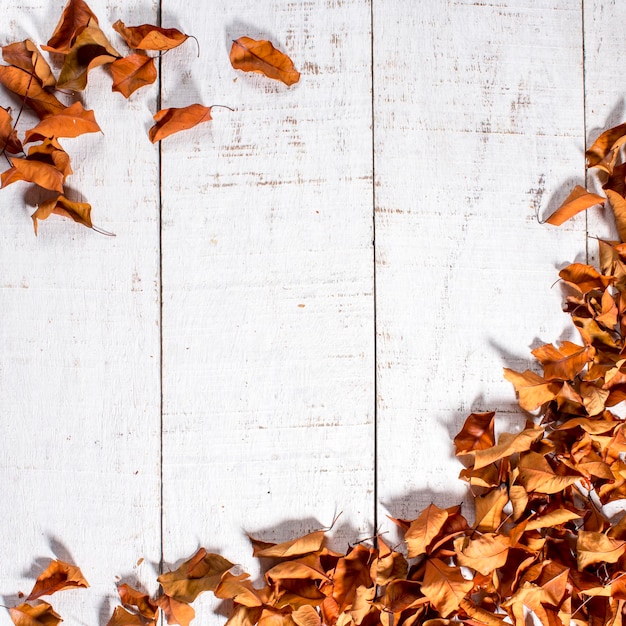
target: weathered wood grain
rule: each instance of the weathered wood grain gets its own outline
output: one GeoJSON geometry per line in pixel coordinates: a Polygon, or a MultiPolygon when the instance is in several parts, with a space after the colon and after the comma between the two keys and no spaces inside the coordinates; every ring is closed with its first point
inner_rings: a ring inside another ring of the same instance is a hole
{"type": "Polygon", "coordinates": [[[273,1],[262,4],[249,1],[203,3],[164,1],[164,25],[179,27],[197,37],[202,55],[197,59],[192,43],[164,58],[163,107],[195,103],[228,105],[236,110],[215,109],[213,122],[163,141],[163,241],[164,419],[163,442],[165,562],[170,564],[205,544],[247,567],[254,567],[246,531],[275,542],[329,524],[343,510],[333,534],[341,544],[373,533],[373,388],[374,354],[370,58],[369,8],[365,2],[273,1]],[[299,83],[290,88],[262,77],[234,71],[227,59],[232,40],[243,35],[268,39],[291,56],[302,76],[299,83]]]}
{"type": "Polygon", "coordinates": [[[584,253],[584,220],[577,220],[558,230],[538,222],[563,195],[573,176],[582,176],[583,114],[581,51],[582,16],[577,3],[552,1],[484,3],[468,2],[421,3],[419,10],[406,11],[406,3],[374,0],[374,90],[375,96],[378,421],[378,467],[379,520],[387,513],[410,518],[431,501],[448,506],[464,500],[466,487],[456,478],[461,466],[453,457],[452,438],[471,411],[498,410],[505,422],[522,425],[513,390],[502,378],[502,366],[524,369],[530,365],[530,345],[558,340],[568,323],[560,313],[561,292],[554,285],[559,267],[584,253]]]}
{"type": "MultiPolygon", "coordinates": [[[[157,95],[154,89],[128,102],[111,90],[109,76],[101,69],[92,71],[83,102],[94,111],[103,133],[60,141],[71,155],[75,174],[68,180],[73,198],[92,202],[94,223],[118,236],[107,237],[56,216],[41,224],[36,238],[30,216],[39,197],[22,182],[1,190],[0,233],[0,442],[0,482],[2,486],[0,584],[3,605],[14,605],[19,590],[28,594],[36,576],[52,557],[73,561],[82,568],[92,588],[61,593],[50,600],[68,623],[107,623],[117,575],[153,581],[155,563],[160,557],[159,446],[159,386],[157,152],[147,139],[145,127],[157,95]],[[140,567],[135,566],[140,557],[147,559],[140,567]]],[[[62,3],[27,1],[16,4],[3,1],[2,44],[30,37],[37,43],[46,43],[62,11],[62,3]]],[[[110,25],[117,17],[132,22],[156,19],[152,5],[138,1],[111,3],[89,0],[104,30],[115,41],[110,25]]],[[[3,91],[2,104],[20,108],[3,91]]],[[[25,112],[20,121],[26,129],[30,117],[25,112]]],[[[8,613],[3,612],[0,622],[10,624],[8,613]]]]}

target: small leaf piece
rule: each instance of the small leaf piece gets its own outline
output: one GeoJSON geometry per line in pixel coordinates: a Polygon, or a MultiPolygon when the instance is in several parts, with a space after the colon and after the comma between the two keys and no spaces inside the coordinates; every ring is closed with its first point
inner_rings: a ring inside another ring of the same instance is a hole
{"type": "Polygon", "coordinates": [[[67,54],[73,46],[77,37],[85,28],[91,19],[97,24],[98,20],[84,0],[69,0],[62,14],[59,22],[53,34],[45,46],[41,46],[45,51],[67,54]]]}
{"type": "Polygon", "coordinates": [[[15,626],[57,626],[63,619],[55,612],[50,604],[43,602],[34,606],[24,603],[16,607],[9,608],[9,614],[15,626]]]}
{"type": "Polygon", "coordinates": [[[46,138],[59,137],[73,138],[86,133],[100,132],[102,128],[97,124],[93,111],[84,109],[82,104],[78,101],[65,109],[61,112],[48,117],[40,122],[37,126],[25,132],[25,143],[36,141],[40,141],[46,138]]]}
{"type": "Polygon", "coordinates": [[[110,68],[113,80],[112,90],[120,93],[127,98],[139,88],[152,84],[156,81],[157,73],[154,58],[143,54],[132,54],[123,58],[118,59],[111,64],[110,68]]]}
{"type": "Polygon", "coordinates": [[[9,64],[22,69],[35,76],[42,87],[55,87],[56,80],[49,65],[37,48],[34,42],[27,38],[26,40],[7,45],[2,47],[2,58],[9,64]]]}
{"type": "Polygon", "coordinates": [[[91,205],[87,203],[75,202],[68,200],[65,196],[61,195],[54,199],[40,203],[37,209],[32,215],[35,233],[36,235],[38,231],[38,220],[45,220],[52,214],[57,214],[68,218],[89,228],[94,228],[91,219],[91,205]]]}
{"type": "Polygon", "coordinates": [[[298,82],[301,74],[294,68],[294,64],[288,56],[275,48],[272,43],[266,40],[255,40],[248,37],[242,37],[233,41],[230,53],[230,60],[233,68],[248,72],[260,73],[271,79],[278,80],[289,86],[298,82]]]}
{"type": "Polygon", "coordinates": [[[27,599],[32,600],[37,599],[44,595],[50,595],[60,590],[77,587],[86,588],[89,586],[81,571],[78,567],[59,560],[53,560],[46,569],[39,575],[31,592],[27,599]]]}
{"type": "Polygon", "coordinates": [[[589,208],[598,204],[604,204],[605,198],[587,191],[583,186],[576,185],[574,189],[557,210],[549,216],[546,222],[555,226],[559,226],[575,215],[589,208]]]}
{"type": "Polygon", "coordinates": [[[126,27],[122,21],[118,20],[113,25],[113,29],[121,35],[129,47],[135,49],[157,51],[165,51],[179,46],[187,40],[189,36],[174,28],[164,28],[148,24],[131,27],[126,27]]]}
{"type": "Polygon", "coordinates": [[[155,143],[177,132],[189,129],[201,123],[212,120],[211,113],[212,107],[208,107],[198,104],[194,104],[181,108],[173,108],[163,109],[157,112],[153,118],[156,123],[149,131],[150,142],[155,143]]]}

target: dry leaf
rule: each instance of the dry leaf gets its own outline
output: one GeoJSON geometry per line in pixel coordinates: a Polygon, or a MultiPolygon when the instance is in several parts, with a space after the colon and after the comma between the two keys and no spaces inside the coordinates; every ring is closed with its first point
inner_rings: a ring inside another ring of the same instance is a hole
{"type": "Polygon", "coordinates": [[[626,541],[619,540],[611,538],[599,532],[592,532],[580,530],[577,537],[576,545],[577,561],[578,569],[582,570],[586,567],[595,563],[614,563],[619,560],[626,550],[626,541]]]}
{"type": "Polygon", "coordinates": [[[529,370],[522,373],[512,370],[508,368],[504,368],[504,377],[513,384],[519,396],[519,403],[522,408],[531,412],[536,410],[546,403],[554,399],[562,387],[560,382],[547,380],[529,370]]]}
{"type": "Polygon", "coordinates": [[[39,598],[44,595],[50,595],[60,590],[71,588],[85,588],[89,586],[87,582],[79,568],[75,566],[59,560],[53,560],[46,569],[39,575],[33,588],[27,599],[30,601],[39,598]]]}
{"type": "Polygon", "coordinates": [[[41,86],[50,88],[56,86],[56,80],[48,63],[42,56],[34,42],[27,38],[26,40],[3,46],[2,49],[2,56],[5,62],[9,64],[22,69],[29,73],[34,75],[41,86]]]}
{"type": "Polygon", "coordinates": [[[0,65],[0,82],[4,87],[22,98],[26,106],[30,107],[40,119],[62,112],[67,107],[56,98],[45,90],[32,75],[28,72],[16,67],[0,65]]]}
{"type": "Polygon", "coordinates": [[[409,558],[414,558],[426,552],[428,547],[441,530],[448,517],[448,512],[439,508],[435,504],[430,504],[411,524],[405,535],[405,541],[407,545],[409,558]]]}
{"type": "Polygon", "coordinates": [[[157,73],[154,58],[148,56],[144,54],[132,54],[124,58],[118,59],[111,64],[110,68],[113,80],[112,90],[121,93],[127,98],[139,88],[152,84],[156,81],[157,73]]]}
{"type": "Polygon", "coordinates": [[[47,138],[60,137],[71,138],[79,136],[86,133],[101,132],[101,130],[95,119],[93,111],[89,110],[85,110],[80,102],[76,102],[59,113],[47,117],[38,124],[32,129],[26,131],[24,144],[35,141],[41,141],[47,138]]]}
{"type": "Polygon", "coordinates": [[[107,624],[107,626],[156,626],[156,622],[150,622],[146,625],[146,620],[140,614],[132,613],[120,606],[117,606],[107,624]]]}
{"type": "Polygon", "coordinates": [[[215,590],[215,596],[222,599],[230,599],[239,604],[249,607],[258,607],[263,606],[264,602],[259,594],[252,584],[247,573],[238,575],[234,575],[229,572],[225,572],[215,590]]]}
{"type": "Polygon", "coordinates": [[[71,201],[61,194],[57,197],[40,203],[37,209],[32,215],[35,233],[37,236],[38,228],[38,220],[45,220],[52,214],[56,214],[68,218],[89,228],[93,228],[91,217],[91,205],[87,203],[77,202],[71,201]]]}
{"type": "Polygon", "coordinates": [[[59,22],[46,46],[42,46],[43,49],[52,52],[67,54],[73,46],[77,37],[87,26],[90,21],[97,25],[98,21],[95,15],[83,0],[69,0],[63,12],[59,22]]]}
{"type": "Polygon", "coordinates": [[[557,210],[549,216],[546,222],[555,226],[559,226],[575,215],[593,206],[600,204],[604,205],[605,198],[587,191],[584,187],[577,185],[574,189],[557,210]]]}
{"type": "Polygon", "coordinates": [[[195,610],[188,603],[176,600],[168,595],[161,595],[156,601],[157,605],[161,608],[166,618],[168,624],[178,624],[181,626],[188,626],[195,616],[195,610]]]}
{"type": "Polygon", "coordinates": [[[462,537],[457,538],[454,542],[454,547],[458,562],[462,566],[468,567],[475,570],[484,575],[488,575],[495,570],[504,566],[506,562],[511,544],[509,537],[495,533],[486,533],[474,539],[469,539],[462,537]]]}
{"type": "Polygon", "coordinates": [[[461,601],[473,586],[473,581],[464,579],[458,567],[450,567],[440,560],[435,558],[427,561],[421,591],[426,596],[442,617],[446,617],[457,610],[461,601]]]}
{"type": "Polygon", "coordinates": [[[45,602],[43,602],[34,606],[24,603],[12,608],[8,609],[11,618],[15,626],[57,626],[63,619],[53,610],[51,605],[45,602]]]}
{"type": "Polygon", "coordinates": [[[261,558],[291,558],[317,552],[322,548],[325,536],[325,531],[316,531],[296,539],[278,544],[264,543],[250,537],[249,538],[253,546],[253,556],[261,558]]]}
{"type": "Polygon", "coordinates": [[[457,455],[461,455],[476,450],[489,448],[495,445],[494,428],[494,424],[495,412],[488,412],[484,413],[473,413],[468,416],[461,430],[454,439],[454,443],[457,455]]]}
{"type": "Polygon", "coordinates": [[[23,151],[23,147],[18,138],[17,133],[13,125],[13,121],[12,117],[7,109],[0,107],[0,152],[4,153],[17,154],[23,151]]]}
{"type": "Polygon", "coordinates": [[[201,123],[212,120],[211,113],[212,107],[208,107],[198,104],[193,104],[182,108],[170,108],[161,110],[154,115],[155,125],[151,127],[149,132],[150,142],[155,143],[177,132],[189,129],[201,123]]]}
{"type": "Polygon", "coordinates": [[[131,27],[126,27],[122,21],[118,20],[113,25],[113,29],[121,35],[129,47],[135,49],[157,51],[163,51],[175,48],[185,42],[189,36],[174,28],[164,28],[148,24],[131,27]]]}
{"type": "Polygon", "coordinates": [[[607,198],[609,199],[616,223],[617,229],[621,242],[626,242],[626,199],[621,195],[611,189],[606,189],[607,198]]]}
{"type": "Polygon", "coordinates": [[[35,160],[27,158],[11,157],[9,159],[12,166],[10,169],[3,172],[0,178],[3,188],[17,181],[23,181],[35,183],[41,187],[52,191],[63,192],[63,183],[65,178],[64,174],[53,165],[39,160],[35,160]]]}
{"type": "Polygon", "coordinates": [[[602,163],[614,148],[615,144],[626,135],[626,124],[622,124],[605,131],[598,137],[590,148],[586,151],[587,167],[593,167],[602,163]]]}
{"type": "Polygon", "coordinates": [[[156,619],[157,613],[157,607],[156,603],[152,601],[149,595],[143,592],[137,590],[124,583],[118,586],[118,591],[121,603],[126,607],[130,607],[136,609],[141,616],[150,620],[156,619]]]}
{"type": "Polygon", "coordinates": [[[241,37],[233,42],[230,54],[230,60],[233,68],[248,72],[260,73],[271,79],[278,80],[289,86],[298,82],[300,77],[299,72],[295,70],[294,65],[289,57],[275,48],[270,41],[262,40],[255,40],[248,37],[241,37]]]}

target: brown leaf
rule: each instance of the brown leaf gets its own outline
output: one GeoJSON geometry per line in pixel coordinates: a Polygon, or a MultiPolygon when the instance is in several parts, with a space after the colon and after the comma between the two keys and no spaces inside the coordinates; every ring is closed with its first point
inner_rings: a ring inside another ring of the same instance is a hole
{"type": "Polygon", "coordinates": [[[135,609],[144,617],[151,620],[155,619],[157,615],[157,605],[152,600],[148,594],[137,590],[131,587],[128,584],[124,583],[118,586],[118,591],[121,603],[126,607],[130,607],[135,609]]]}
{"type": "Polygon", "coordinates": [[[321,620],[319,614],[312,606],[305,605],[292,612],[291,617],[297,626],[321,626],[321,620]]]}
{"type": "Polygon", "coordinates": [[[593,206],[600,204],[604,205],[605,198],[587,191],[583,186],[576,185],[574,189],[559,208],[547,218],[546,222],[555,226],[559,226],[575,215],[593,206]]]}
{"type": "Polygon", "coordinates": [[[42,87],[55,87],[56,80],[48,63],[42,56],[34,42],[27,38],[26,40],[7,45],[2,47],[2,56],[5,62],[9,64],[22,69],[35,76],[42,87]]]}
{"type": "Polygon", "coordinates": [[[262,40],[255,40],[248,37],[241,37],[233,42],[230,54],[230,60],[233,68],[249,72],[260,73],[271,79],[278,80],[289,86],[299,81],[300,75],[289,57],[275,48],[270,41],[262,40]]]}
{"type": "Polygon", "coordinates": [[[596,269],[589,265],[578,263],[572,263],[559,272],[559,277],[570,285],[578,290],[583,295],[588,293],[593,290],[605,290],[607,286],[611,283],[612,279],[599,273],[596,269]]]}
{"type": "Polygon", "coordinates": [[[426,553],[428,547],[441,530],[448,517],[448,512],[431,503],[429,506],[424,509],[416,519],[412,521],[409,528],[405,534],[405,541],[407,545],[409,558],[414,558],[422,554],[426,553]]]}
{"type": "Polygon", "coordinates": [[[155,59],[144,54],[132,54],[123,58],[118,59],[111,64],[110,69],[113,80],[112,90],[121,93],[127,98],[135,91],[140,88],[155,83],[157,76],[157,72],[154,60],[155,59]]]}
{"type": "Polygon", "coordinates": [[[223,599],[230,599],[239,604],[249,607],[258,607],[263,606],[264,602],[257,591],[253,586],[249,578],[249,574],[245,573],[238,575],[234,575],[229,572],[225,572],[221,580],[214,591],[216,597],[223,599]]]}
{"type": "Polygon", "coordinates": [[[233,564],[221,556],[216,554],[208,553],[204,548],[200,548],[192,557],[179,566],[176,570],[160,575],[157,579],[162,586],[165,594],[180,602],[191,603],[201,593],[208,590],[214,591],[219,583],[223,574],[234,566],[233,564]]]}
{"type": "Polygon", "coordinates": [[[168,624],[178,624],[181,626],[188,626],[195,616],[195,610],[188,603],[177,600],[165,594],[156,599],[156,603],[163,612],[166,618],[168,624]]]}
{"type": "Polygon", "coordinates": [[[86,133],[101,132],[101,130],[95,119],[93,111],[89,110],[85,110],[80,102],[76,102],[61,112],[54,115],[49,116],[43,120],[32,129],[26,131],[24,144],[34,141],[40,141],[46,138],[60,137],[71,138],[79,136],[86,133]]]}
{"type": "Polygon", "coordinates": [[[201,123],[212,120],[211,113],[212,107],[208,107],[198,104],[194,104],[181,108],[170,108],[161,110],[156,113],[153,118],[157,124],[152,126],[149,132],[150,142],[155,143],[177,132],[189,129],[201,123]]]}
{"type": "Polygon", "coordinates": [[[417,581],[407,580],[397,580],[392,582],[387,586],[385,595],[383,602],[386,609],[394,613],[398,613],[402,611],[422,605],[429,600],[421,591],[421,583],[417,581]]]}
{"type": "Polygon", "coordinates": [[[371,570],[371,577],[374,581],[376,585],[383,586],[387,585],[394,580],[406,578],[408,570],[408,564],[402,553],[390,549],[380,536],[378,539],[378,546],[379,554],[378,558],[374,560],[371,570]]]}
{"type": "Polygon", "coordinates": [[[544,432],[542,428],[534,427],[536,428],[528,428],[516,434],[510,433],[502,433],[498,440],[498,444],[491,448],[483,450],[479,450],[474,453],[474,468],[479,469],[511,455],[515,453],[523,452],[529,449],[537,440],[541,438],[544,432]]]}
{"type": "Polygon", "coordinates": [[[503,484],[481,496],[474,498],[475,512],[475,525],[477,530],[483,532],[494,532],[500,525],[502,521],[502,511],[509,501],[509,497],[507,487],[503,484]]]}
{"type": "Polygon", "coordinates": [[[576,545],[577,563],[579,571],[592,564],[597,563],[616,563],[626,551],[626,542],[608,537],[603,533],[580,530],[578,532],[576,545]]]}
{"type": "Polygon", "coordinates": [[[107,624],[107,626],[156,626],[156,622],[150,622],[146,625],[146,619],[142,615],[130,612],[121,606],[117,606],[107,624]]]}
{"type": "Polygon", "coordinates": [[[370,575],[370,569],[372,556],[372,551],[362,545],[358,544],[343,558],[338,561],[333,574],[333,590],[332,597],[336,602],[341,612],[353,603],[358,588],[362,586],[368,588],[373,586],[373,582],[370,575]]]}
{"type": "Polygon", "coordinates": [[[427,561],[421,591],[444,618],[457,610],[461,601],[474,585],[471,580],[467,580],[463,577],[459,568],[449,566],[439,559],[434,558],[427,561]]]}
{"type": "Polygon", "coordinates": [[[44,595],[50,595],[60,590],[79,587],[84,588],[90,587],[87,582],[82,573],[78,567],[59,560],[53,560],[46,569],[39,575],[33,588],[27,599],[30,601],[39,598],[44,595]]]}
{"type": "Polygon", "coordinates": [[[531,371],[527,370],[523,373],[512,370],[508,368],[504,368],[504,378],[513,384],[518,394],[520,407],[528,411],[534,411],[541,407],[545,403],[555,399],[562,386],[561,382],[547,380],[531,371]]]}
{"type": "Polygon", "coordinates": [[[495,533],[486,533],[474,539],[462,537],[457,538],[454,542],[454,547],[457,557],[458,563],[462,566],[468,567],[473,569],[484,575],[488,575],[496,569],[502,567],[506,562],[511,545],[509,537],[495,533]]]}
{"type": "Polygon", "coordinates": [[[579,481],[581,476],[557,475],[543,455],[530,451],[521,456],[518,464],[519,474],[519,482],[523,485],[527,492],[535,492],[548,494],[552,494],[560,492],[579,481]]]}
{"type": "Polygon", "coordinates": [[[607,198],[609,199],[614,216],[619,237],[621,242],[626,242],[626,199],[618,193],[610,189],[606,189],[607,198]]]}
{"type": "Polygon", "coordinates": [[[23,147],[18,138],[16,130],[14,129],[12,117],[7,109],[0,107],[0,152],[5,153],[16,154],[23,151],[23,147]]]}
{"type": "Polygon", "coordinates": [[[542,365],[544,370],[544,378],[550,380],[573,380],[584,369],[588,362],[592,360],[595,354],[595,350],[590,346],[580,346],[568,341],[563,341],[558,349],[551,344],[545,344],[533,350],[532,353],[542,365]]]}
{"type": "Polygon", "coordinates": [[[26,158],[10,157],[11,168],[2,173],[0,178],[3,188],[10,184],[20,180],[34,183],[43,188],[63,193],[63,183],[65,176],[55,166],[48,163],[37,160],[33,160],[26,158]]]}
{"type": "Polygon", "coordinates": [[[77,37],[87,26],[90,20],[97,24],[98,21],[95,15],[83,0],[69,0],[53,33],[46,46],[42,46],[43,49],[52,52],[67,54],[73,46],[77,37]]]}
{"type": "Polygon", "coordinates": [[[37,82],[30,73],[16,67],[0,65],[0,82],[4,87],[22,98],[26,106],[30,107],[40,119],[62,112],[66,107],[55,97],[49,93],[37,82]]]}
{"type": "Polygon", "coordinates": [[[591,147],[587,150],[585,154],[587,162],[587,167],[592,167],[596,166],[606,159],[607,155],[611,153],[616,143],[626,135],[626,124],[621,124],[603,132],[595,141],[591,147]]]}
{"type": "Polygon", "coordinates": [[[529,519],[525,526],[526,531],[536,530],[546,528],[552,528],[556,526],[560,526],[568,522],[581,518],[581,514],[576,512],[565,509],[558,509],[546,514],[529,519]]]}
{"type": "Polygon", "coordinates": [[[456,455],[462,455],[474,450],[485,449],[492,447],[495,443],[494,428],[494,424],[495,412],[488,412],[484,413],[473,413],[468,416],[461,430],[454,439],[454,443],[456,450],[456,455]]]}
{"type": "Polygon", "coordinates": [[[16,626],[57,626],[63,619],[53,610],[51,605],[45,602],[42,602],[34,606],[24,603],[12,608],[8,608],[11,619],[16,626]]]}
{"type": "Polygon", "coordinates": [[[121,35],[129,47],[135,49],[157,51],[163,51],[175,48],[185,42],[189,36],[174,28],[164,28],[148,24],[131,27],[126,27],[122,21],[118,20],[113,25],[113,29],[121,35]]]}
{"type": "Polygon", "coordinates": [[[284,579],[328,580],[329,578],[323,570],[318,558],[310,555],[299,559],[281,562],[268,570],[265,575],[266,579],[270,585],[277,581],[284,579]]]}
{"type": "Polygon", "coordinates": [[[274,544],[262,543],[250,537],[249,538],[253,546],[253,556],[260,558],[291,558],[317,552],[321,549],[324,541],[325,535],[325,531],[316,531],[298,538],[278,544],[274,544]]]}
{"type": "Polygon", "coordinates": [[[58,89],[84,90],[87,84],[89,71],[99,66],[112,63],[121,56],[112,46],[95,21],[91,20],[78,36],[65,58],[57,83],[58,89]]]}
{"type": "Polygon", "coordinates": [[[64,196],[60,195],[54,199],[40,203],[37,209],[32,215],[35,233],[36,235],[38,231],[38,220],[45,220],[52,214],[56,214],[68,218],[89,228],[94,228],[91,219],[91,204],[71,201],[64,196]]]}

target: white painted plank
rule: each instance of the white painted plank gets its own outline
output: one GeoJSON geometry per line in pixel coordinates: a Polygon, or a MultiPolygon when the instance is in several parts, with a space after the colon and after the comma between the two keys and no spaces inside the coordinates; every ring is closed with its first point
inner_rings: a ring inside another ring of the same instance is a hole
{"type": "MultiPolygon", "coordinates": [[[[106,623],[115,595],[116,575],[154,581],[153,562],[160,557],[158,256],[157,185],[157,153],[145,134],[156,93],[154,88],[128,102],[111,90],[109,77],[102,69],[92,71],[84,101],[86,108],[93,109],[104,133],[60,141],[71,156],[75,174],[67,181],[76,198],[92,203],[94,223],[118,236],[111,239],[56,216],[41,224],[36,238],[30,217],[36,198],[22,182],[0,191],[0,348],[0,446],[0,482],[2,486],[0,586],[4,606],[15,604],[20,591],[28,594],[39,571],[52,558],[71,560],[81,567],[92,587],[88,590],[67,591],[48,598],[68,623],[106,623]],[[135,565],[140,557],[147,559],[141,567],[135,565]]],[[[2,44],[29,38],[45,44],[61,14],[63,4],[30,0],[18,4],[3,1],[2,44]]],[[[118,43],[110,24],[120,17],[129,23],[155,20],[154,10],[148,3],[89,1],[105,32],[118,43]]],[[[10,624],[8,613],[1,612],[0,623],[10,624]]],[[[2,92],[2,105],[11,102],[2,92]]]]}
{"type": "Polygon", "coordinates": [[[515,427],[523,424],[511,385],[502,378],[502,366],[523,369],[531,365],[530,346],[559,339],[569,322],[561,312],[561,292],[553,287],[558,269],[584,252],[584,220],[579,219],[559,229],[537,223],[535,212],[547,215],[576,176],[581,176],[582,126],[581,15],[578,4],[555,0],[510,0],[493,4],[458,1],[422,3],[407,12],[407,3],[374,1],[378,370],[378,489],[381,521],[386,513],[399,517],[413,517],[431,501],[448,506],[462,501],[467,488],[457,478],[461,466],[453,457],[452,439],[470,412],[495,410],[515,427]]]}
{"type": "Polygon", "coordinates": [[[236,111],[214,110],[214,122],[163,141],[164,487],[165,562],[171,564],[205,544],[253,570],[251,548],[244,532],[258,533],[269,541],[278,541],[330,524],[339,511],[344,513],[333,534],[339,543],[371,535],[373,527],[373,385],[374,355],[369,33],[369,9],[365,2],[269,1],[262,6],[250,1],[183,2],[164,1],[164,25],[179,27],[197,36],[202,56],[196,58],[193,43],[165,57],[163,106],[182,106],[196,102],[230,105],[236,111]],[[236,72],[227,60],[232,39],[242,36],[269,39],[292,57],[303,78],[291,89],[260,76],[236,72]]]}

